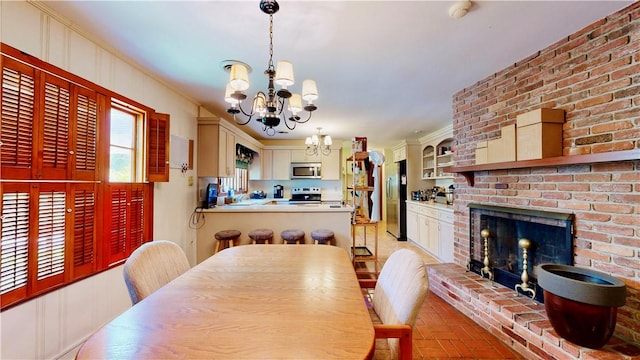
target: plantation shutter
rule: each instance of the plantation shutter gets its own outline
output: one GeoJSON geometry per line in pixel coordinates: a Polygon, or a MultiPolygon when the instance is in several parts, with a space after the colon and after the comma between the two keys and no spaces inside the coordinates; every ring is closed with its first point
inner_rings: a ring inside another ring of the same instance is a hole
{"type": "Polygon", "coordinates": [[[92,180],[96,179],[97,128],[98,120],[98,102],[104,102],[104,96],[96,93],[90,90],[76,87],[75,106],[75,128],[72,132],[72,149],[74,156],[72,157],[73,171],[72,177],[75,179],[92,180]]]}
{"type": "Polygon", "coordinates": [[[33,130],[35,111],[35,70],[29,66],[2,56],[2,89],[0,135],[1,146],[0,147],[0,163],[2,168],[3,178],[27,179],[31,178],[34,154],[33,130]]]}
{"type": "Polygon", "coordinates": [[[72,242],[73,246],[72,256],[71,279],[74,280],[90,274],[95,271],[97,266],[96,257],[96,233],[95,229],[96,219],[96,185],[92,184],[75,184],[73,192],[73,209],[72,213],[73,219],[73,229],[72,242]]]}
{"type": "Polygon", "coordinates": [[[108,194],[110,207],[108,208],[109,216],[105,218],[105,225],[108,225],[106,233],[109,237],[109,241],[107,241],[107,265],[109,265],[126,258],[126,246],[127,234],[129,231],[127,224],[127,184],[113,184],[108,186],[109,189],[108,194]]]}
{"type": "Polygon", "coordinates": [[[130,238],[130,242],[129,253],[135,250],[145,242],[145,233],[144,214],[145,210],[144,197],[144,184],[132,184],[130,205],[130,228],[129,232],[130,238]]]}
{"type": "Polygon", "coordinates": [[[39,184],[39,189],[37,211],[38,226],[37,240],[36,263],[37,269],[35,272],[34,293],[55,285],[63,283],[64,279],[65,265],[65,251],[67,200],[67,194],[65,188],[66,184],[39,184]]]}
{"type": "Polygon", "coordinates": [[[147,129],[147,176],[149,182],[169,182],[169,148],[170,130],[169,128],[170,118],[169,114],[152,113],[149,119],[147,129]]]}
{"type": "Polygon", "coordinates": [[[30,201],[29,184],[1,184],[2,200],[1,206],[2,222],[2,235],[0,243],[0,301],[3,305],[12,303],[25,298],[27,294],[29,234],[30,213],[29,209],[30,201]]]}
{"type": "Polygon", "coordinates": [[[48,179],[63,179],[67,178],[67,174],[69,153],[69,127],[70,105],[70,83],[64,80],[49,74],[43,72],[43,91],[44,95],[42,123],[41,127],[42,131],[42,156],[37,159],[42,162],[41,178],[48,179]]]}

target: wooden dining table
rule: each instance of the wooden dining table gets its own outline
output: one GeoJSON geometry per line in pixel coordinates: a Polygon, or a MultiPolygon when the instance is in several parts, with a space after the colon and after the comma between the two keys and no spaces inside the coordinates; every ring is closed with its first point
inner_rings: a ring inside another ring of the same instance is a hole
{"type": "Polygon", "coordinates": [[[158,290],[114,319],[88,338],[76,355],[77,359],[162,359],[173,358],[196,359],[364,359],[372,357],[374,348],[374,331],[350,257],[345,250],[334,246],[316,245],[272,245],[239,246],[226,249],[209,258],[158,290]]]}

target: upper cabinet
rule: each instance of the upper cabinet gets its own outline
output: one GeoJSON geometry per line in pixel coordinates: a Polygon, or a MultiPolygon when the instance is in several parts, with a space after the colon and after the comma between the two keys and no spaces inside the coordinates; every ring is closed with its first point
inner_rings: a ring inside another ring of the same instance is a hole
{"type": "Polygon", "coordinates": [[[341,149],[333,149],[329,155],[322,155],[321,159],[322,169],[322,180],[340,180],[341,174],[341,149]]]}
{"type": "Polygon", "coordinates": [[[230,177],[235,175],[235,135],[228,129],[216,122],[208,122],[200,121],[198,125],[198,176],[207,177],[230,177]]]}
{"type": "Polygon", "coordinates": [[[454,162],[454,145],[452,133],[452,126],[448,126],[439,130],[420,139],[422,150],[422,179],[449,179],[453,178],[453,174],[445,171],[445,168],[453,166],[454,162]]]}
{"type": "Polygon", "coordinates": [[[263,167],[262,180],[290,180],[290,164],[292,160],[292,152],[288,149],[264,149],[262,152],[263,156],[262,167],[263,167]]]}
{"type": "Polygon", "coordinates": [[[292,149],[291,152],[291,162],[321,162],[321,156],[317,154],[307,154],[306,149],[292,149]]]}

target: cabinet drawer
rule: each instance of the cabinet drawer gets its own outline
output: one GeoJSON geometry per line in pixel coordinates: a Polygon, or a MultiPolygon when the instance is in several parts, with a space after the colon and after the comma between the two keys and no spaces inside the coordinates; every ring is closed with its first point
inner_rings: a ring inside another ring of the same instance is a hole
{"type": "Polygon", "coordinates": [[[420,205],[420,209],[419,213],[422,215],[438,219],[438,211],[435,209],[429,207],[421,206],[420,205]]]}
{"type": "Polygon", "coordinates": [[[416,204],[408,203],[407,202],[406,207],[407,212],[420,213],[421,206],[416,204]]]}
{"type": "Polygon", "coordinates": [[[454,220],[454,214],[448,212],[440,211],[438,217],[439,220],[442,221],[453,224],[454,220]]]}

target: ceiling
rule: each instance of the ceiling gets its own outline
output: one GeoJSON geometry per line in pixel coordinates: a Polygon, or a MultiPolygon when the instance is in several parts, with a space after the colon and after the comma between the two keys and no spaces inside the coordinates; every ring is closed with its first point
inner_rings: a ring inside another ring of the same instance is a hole
{"type": "MultiPolygon", "coordinates": [[[[317,126],[335,139],[350,139],[356,136],[366,136],[372,147],[392,146],[404,139],[416,139],[452,122],[452,94],[540,50],[628,5],[633,1],[475,1],[465,18],[453,19],[447,12],[456,1],[281,1],[279,12],[274,15],[274,61],[287,60],[293,61],[296,83],[291,89],[299,93],[302,79],[316,79],[319,93],[318,106],[310,121],[285,134],[278,133],[273,138],[300,139],[317,132],[317,126]]],[[[219,64],[228,59],[243,61],[251,66],[249,98],[259,90],[266,91],[267,82],[263,72],[268,63],[269,17],[260,11],[258,0],[246,1],[47,1],[43,4],[66,18],[76,27],[89,34],[93,40],[118,52],[214,113],[225,114],[226,104],[223,100],[228,75],[219,64]]],[[[251,121],[251,131],[247,125],[241,128],[257,138],[268,138],[257,122],[251,121]]],[[[281,124],[277,130],[288,130],[281,124]]]]}

